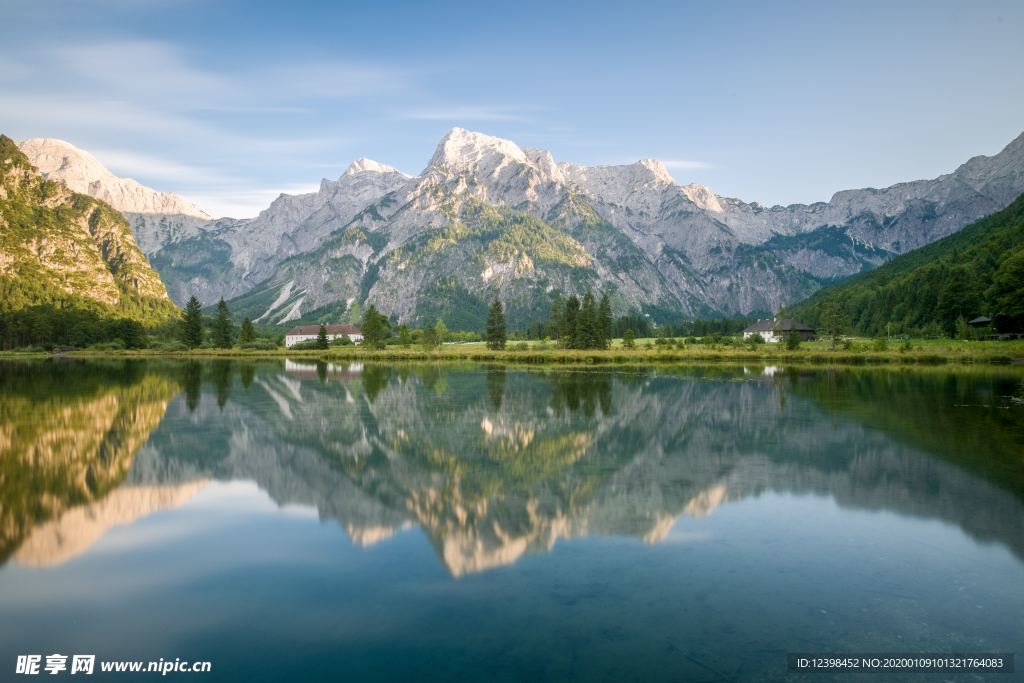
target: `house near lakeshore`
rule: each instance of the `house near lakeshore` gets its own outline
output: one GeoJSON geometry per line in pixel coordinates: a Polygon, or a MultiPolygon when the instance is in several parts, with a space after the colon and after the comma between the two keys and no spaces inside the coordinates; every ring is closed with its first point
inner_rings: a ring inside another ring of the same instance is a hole
{"type": "MultiPolygon", "coordinates": [[[[298,343],[316,341],[319,335],[320,324],[296,326],[288,330],[285,336],[285,347],[289,348],[298,343]]],[[[329,343],[342,338],[347,338],[353,343],[357,344],[362,342],[363,336],[360,329],[352,325],[338,324],[325,324],[325,329],[327,338],[329,343]]]]}
{"type": "Polygon", "coordinates": [[[795,332],[802,342],[815,339],[815,330],[798,320],[786,318],[772,318],[757,321],[743,330],[743,338],[748,339],[757,333],[768,343],[783,341],[788,334],[795,332]]]}

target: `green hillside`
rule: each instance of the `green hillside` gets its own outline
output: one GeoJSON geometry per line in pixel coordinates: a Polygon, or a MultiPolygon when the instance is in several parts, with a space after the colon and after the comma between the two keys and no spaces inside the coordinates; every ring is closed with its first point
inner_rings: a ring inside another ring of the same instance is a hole
{"type": "Polygon", "coordinates": [[[41,306],[91,311],[104,317],[129,319],[152,327],[179,315],[178,309],[169,299],[164,285],[137,245],[130,227],[120,214],[102,201],[70,191],[62,184],[43,179],[10,137],[0,135],[0,314],[41,306]]]}
{"type": "Polygon", "coordinates": [[[941,333],[954,334],[959,319],[969,320],[981,315],[992,318],[998,331],[1024,331],[1024,198],[1024,194],[1005,209],[976,222],[952,235],[894,259],[881,267],[820,290],[804,301],[787,309],[787,314],[819,327],[825,301],[836,300],[849,319],[853,332],[864,335],[941,333]]]}

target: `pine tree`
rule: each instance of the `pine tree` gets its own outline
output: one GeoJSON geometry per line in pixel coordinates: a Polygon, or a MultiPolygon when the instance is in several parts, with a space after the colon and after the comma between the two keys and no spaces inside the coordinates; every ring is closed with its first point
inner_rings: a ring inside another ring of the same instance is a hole
{"type": "Polygon", "coordinates": [[[635,346],[635,334],[632,329],[627,329],[623,335],[623,347],[627,349],[633,349],[635,346]]]}
{"type": "Polygon", "coordinates": [[[596,330],[597,330],[598,347],[604,349],[610,348],[612,338],[612,331],[613,321],[612,312],[608,295],[605,292],[602,296],[598,310],[596,330]]]}
{"type": "Polygon", "coordinates": [[[183,342],[190,348],[195,348],[201,345],[203,341],[203,326],[201,306],[197,298],[193,294],[186,305],[185,312],[182,321],[182,334],[183,342]]]}
{"type": "Polygon", "coordinates": [[[823,306],[821,320],[822,325],[826,334],[831,337],[831,348],[834,350],[837,346],[839,338],[849,327],[849,320],[845,313],[843,305],[837,298],[833,296],[828,299],[823,306]]]}
{"type": "Polygon", "coordinates": [[[404,324],[400,324],[397,329],[399,341],[399,344],[405,348],[408,348],[412,343],[412,337],[408,325],[404,324]]]}
{"type": "Polygon", "coordinates": [[[505,348],[507,337],[505,318],[501,302],[496,297],[489,308],[489,313],[486,325],[485,338],[487,344],[487,348],[493,350],[501,350],[505,348]]]}
{"type": "Polygon", "coordinates": [[[581,349],[590,349],[595,348],[596,344],[595,326],[596,312],[595,303],[593,295],[588,291],[584,296],[577,316],[574,348],[581,349]]]}
{"type": "Polygon", "coordinates": [[[242,322],[239,335],[239,341],[241,344],[250,343],[255,341],[256,336],[253,324],[248,316],[242,322]]]}
{"type": "Polygon", "coordinates": [[[326,327],[322,322],[319,327],[316,343],[317,349],[327,349],[329,344],[326,327]]]}
{"type": "Polygon", "coordinates": [[[448,329],[443,320],[439,318],[436,322],[434,328],[437,344],[442,345],[447,341],[448,335],[448,329]]]}
{"type": "Polygon", "coordinates": [[[212,330],[214,345],[218,348],[230,348],[232,345],[233,329],[234,325],[231,319],[228,306],[222,297],[217,306],[216,316],[212,330]]]}
{"type": "Polygon", "coordinates": [[[784,339],[785,348],[788,350],[795,350],[799,348],[801,342],[799,334],[794,330],[787,333],[784,339]]]}
{"type": "Polygon", "coordinates": [[[561,324],[559,330],[559,338],[564,348],[575,348],[575,341],[577,322],[577,318],[580,308],[580,300],[573,294],[566,302],[562,316],[561,324]]]}
{"type": "Polygon", "coordinates": [[[559,293],[556,295],[551,304],[551,310],[547,327],[546,335],[557,341],[561,338],[560,336],[562,321],[564,313],[564,303],[559,293]]]}
{"type": "Polygon", "coordinates": [[[363,316],[361,328],[365,344],[374,348],[383,348],[387,339],[391,333],[390,322],[387,317],[378,312],[375,306],[371,305],[365,312],[363,316]]]}

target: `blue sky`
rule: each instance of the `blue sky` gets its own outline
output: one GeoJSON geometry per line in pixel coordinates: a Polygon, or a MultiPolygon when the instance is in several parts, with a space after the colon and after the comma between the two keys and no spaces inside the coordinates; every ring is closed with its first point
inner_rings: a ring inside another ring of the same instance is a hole
{"type": "Polygon", "coordinates": [[[1024,130],[1024,2],[684,2],[350,3],[279,3],[160,0],[77,2],[5,0],[0,32],[0,131],[15,138],[60,137],[94,153],[112,170],[162,190],[179,191],[216,215],[254,215],[280,192],[312,191],[322,177],[338,177],[351,160],[364,155],[413,174],[421,171],[442,134],[456,125],[512,139],[524,147],[546,147],[561,161],[589,164],[628,163],[647,156],[664,160],[678,182],[703,182],[720,194],[771,204],[826,200],[838,189],[889,184],[948,172],[974,154],[994,154],[1024,130]]]}

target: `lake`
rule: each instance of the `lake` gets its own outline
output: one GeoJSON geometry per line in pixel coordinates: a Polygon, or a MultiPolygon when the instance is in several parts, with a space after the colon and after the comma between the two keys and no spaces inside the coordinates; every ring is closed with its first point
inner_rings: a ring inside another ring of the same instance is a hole
{"type": "Polygon", "coordinates": [[[110,360],[0,363],[0,432],[3,565],[0,569],[0,666],[7,680],[20,654],[95,654],[98,660],[209,660],[211,674],[170,673],[166,680],[247,681],[664,681],[831,680],[786,673],[790,652],[1017,652],[1024,651],[1024,373],[1006,369],[807,369],[769,366],[626,369],[524,369],[499,367],[110,360]]]}

